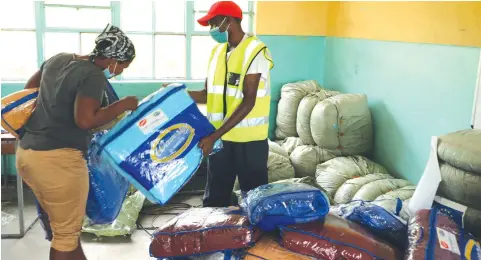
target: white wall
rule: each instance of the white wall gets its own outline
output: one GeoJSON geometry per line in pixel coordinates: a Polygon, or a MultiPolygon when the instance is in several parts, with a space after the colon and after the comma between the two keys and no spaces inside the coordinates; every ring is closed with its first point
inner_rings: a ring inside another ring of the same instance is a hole
{"type": "Polygon", "coordinates": [[[478,70],[478,75],[477,84],[474,95],[473,113],[472,120],[472,126],[476,129],[481,129],[481,51],[480,53],[480,58],[478,70]]]}

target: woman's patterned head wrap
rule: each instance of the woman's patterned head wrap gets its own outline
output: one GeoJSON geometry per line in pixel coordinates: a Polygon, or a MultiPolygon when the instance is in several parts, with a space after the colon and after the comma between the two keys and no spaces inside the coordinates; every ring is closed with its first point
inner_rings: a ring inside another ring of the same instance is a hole
{"type": "Polygon", "coordinates": [[[118,27],[108,24],[104,31],[95,39],[96,46],[92,53],[89,55],[93,58],[101,56],[108,58],[114,59],[120,61],[128,61],[132,60],[135,56],[135,50],[134,46],[132,42],[118,27]]]}

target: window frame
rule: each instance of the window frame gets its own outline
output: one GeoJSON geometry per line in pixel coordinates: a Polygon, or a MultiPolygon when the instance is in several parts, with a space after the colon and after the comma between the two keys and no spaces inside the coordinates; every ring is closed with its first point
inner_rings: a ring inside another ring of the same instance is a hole
{"type": "MultiPolygon", "coordinates": [[[[121,75],[116,77],[115,81],[126,82],[174,82],[178,81],[189,82],[195,82],[204,81],[204,79],[192,79],[192,36],[208,36],[208,31],[195,31],[195,15],[198,13],[205,13],[209,10],[195,10],[194,5],[194,1],[184,1],[185,5],[185,32],[174,32],[156,31],[155,16],[155,1],[152,1],[152,31],[125,31],[126,34],[148,35],[152,35],[152,77],[148,78],[130,78],[124,79],[121,75]],[[155,78],[155,35],[181,35],[185,36],[185,78],[155,78]]],[[[121,27],[121,1],[111,1],[109,6],[76,5],[64,4],[50,4],[43,1],[34,1],[35,21],[35,28],[1,28],[1,31],[28,31],[36,33],[37,58],[36,56],[38,68],[42,65],[45,60],[44,54],[45,38],[45,33],[78,33],[81,40],[80,33],[101,33],[102,29],[75,28],[65,27],[47,27],[46,20],[45,7],[57,7],[95,9],[111,9],[111,24],[121,27]]],[[[254,32],[255,16],[255,7],[256,1],[248,1],[248,10],[243,12],[244,17],[249,19],[247,32],[254,32]]],[[[6,81],[23,82],[29,79],[17,79],[3,78],[2,81],[6,81]]]]}

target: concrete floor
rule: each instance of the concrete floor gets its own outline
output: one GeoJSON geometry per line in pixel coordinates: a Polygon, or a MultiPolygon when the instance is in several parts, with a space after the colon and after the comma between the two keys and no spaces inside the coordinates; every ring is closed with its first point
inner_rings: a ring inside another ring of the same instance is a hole
{"type": "MultiPolygon", "coordinates": [[[[90,234],[82,234],[81,241],[88,260],[109,260],[113,259],[120,260],[129,259],[142,260],[153,259],[149,255],[150,236],[143,230],[136,230],[130,238],[124,237],[106,237],[98,238],[90,234]]],[[[40,223],[36,223],[23,239],[1,239],[1,259],[10,260],[15,260],[48,259],[50,243],[44,239],[45,235],[40,223]]],[[[158,216],[150,215],[141,215],[139,219],[142,226],[147,227],[153,226],[158,227],[167,221],[180,211],[176,210],[172,215],[162,215],[158,216]]],[[[36,209],[31,197],[26,190],[25,226],[28,226],[36,218],[36,209]]],[[[201,196],[180,196],[173,199],[172,202],[181,202],[196,206],[201,204],[201,196]]],[[[6,225],[2,224],[2,234],[18,232],[18,218],[6,225]]],[[[2,211],[18,216],[15,208],[17,204],[7,204],[2,201],[2,211]]],[[[148,231],[152,233],[153,229],[148,231]]]]}

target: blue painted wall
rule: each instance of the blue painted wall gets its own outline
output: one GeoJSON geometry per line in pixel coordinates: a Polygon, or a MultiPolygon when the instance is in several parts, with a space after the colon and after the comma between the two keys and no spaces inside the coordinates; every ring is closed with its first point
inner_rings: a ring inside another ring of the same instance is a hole
{"type": "Polygon", "coordinates": [[[351,93],[364,93],[368,96],[374,123],[375,137],[374,160],[386,166],[390,171],[415,183],[421,178],[428,156],[431,137],[470,127],[473,98],[477,75],[477,71],[480,49],[476,48],[423,44],[406,43],[327,37],[326,42],[326,53],[324,85],[328,88],[351,93]]]}
{"type": "Polygon", "coordinates": [[[325,37],[289,36],[269,36],[265,35],[260,37],[269,48],[271,52],[274,62],[274,67],[271,73],[271,108],[269,134],[270,138],[274,138],[275,123],[277,114],[277,104],[280,98],[280,91],[282,86],[287,83],[292,82],[309,79],[313,79],[322,84],[324,78],[325,44],[325,37]]]}

